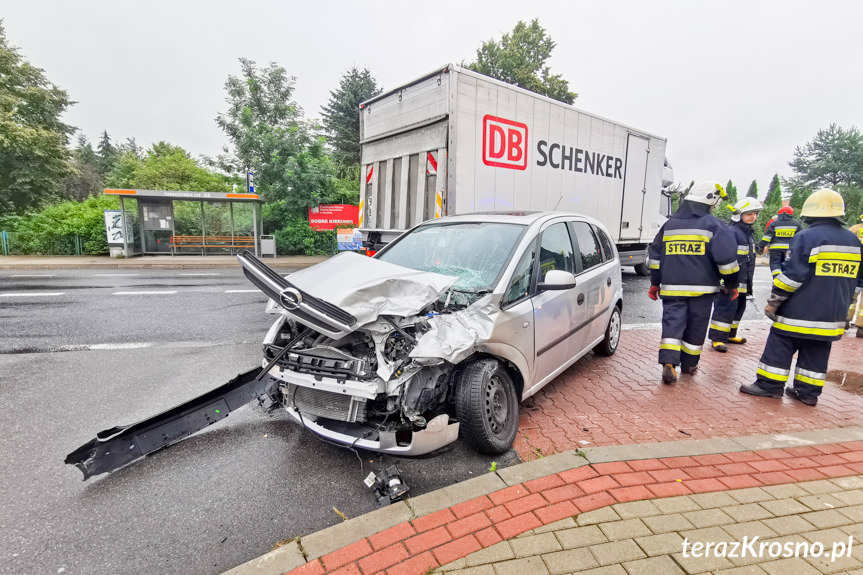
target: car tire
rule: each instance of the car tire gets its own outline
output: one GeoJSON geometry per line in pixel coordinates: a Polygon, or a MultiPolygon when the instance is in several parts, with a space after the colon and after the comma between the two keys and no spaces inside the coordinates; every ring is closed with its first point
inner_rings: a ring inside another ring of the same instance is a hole
{"type": "Polygon", "coordinates": [[[511,448],[517,433],[519,418],[519,403],[513,380],[509,372],[497,359],[482,359],[470,363],[466,366],[461,376],[455,399],[456,414],[464,439],[478,452],[492,454],[504,453],[511,448]]]}
{"type": "Polygon", "coordinates": [[[647,262],[642,263],[634,266],[635,273],[640,276],[646,276],[650,275],[650,270],[649,266],[647,262]]]}
{"type": "Polygon", "coordinates": [[[595,353],[605,356],[610,356],[615,353],[619,343],[621,331],[621,315],[619,306],[615,305],[612,311],[606,331],[604,339],[594,348],[595,353]]]}

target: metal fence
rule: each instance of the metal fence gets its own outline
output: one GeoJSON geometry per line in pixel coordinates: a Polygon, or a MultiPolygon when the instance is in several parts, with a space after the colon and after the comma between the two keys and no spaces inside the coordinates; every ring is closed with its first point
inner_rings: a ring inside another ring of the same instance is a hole
{"type": "Polygon", "coordinates": [[[85,238],[78,235],[72,235],[52,236],[49,240],[43,239],[33,241],[32,235],[14,232],[0,231],[0,255],[6,256],[17,255],[83,255],[85,238]]]}

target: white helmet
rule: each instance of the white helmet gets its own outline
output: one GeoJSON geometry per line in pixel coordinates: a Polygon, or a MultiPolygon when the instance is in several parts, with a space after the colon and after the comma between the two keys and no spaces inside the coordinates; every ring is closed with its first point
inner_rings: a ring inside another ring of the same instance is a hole
{"type": "Polygon", "coordinates": [[[746,197],[737,201],[732,208],[732,220],[736,222],[740,221],[740,215],[751,212],[759,212],[763,210],[763,205],[757,198],[751,197],[746,197]]]}
{"type": "Polygon", "coordinates": [[[701,203],[713,206],[717,205],[721,199],[727,197],[725,190],[718,181],[704,179],[695,183],[684,198],[684,201],[689,201],[701,203]]]}

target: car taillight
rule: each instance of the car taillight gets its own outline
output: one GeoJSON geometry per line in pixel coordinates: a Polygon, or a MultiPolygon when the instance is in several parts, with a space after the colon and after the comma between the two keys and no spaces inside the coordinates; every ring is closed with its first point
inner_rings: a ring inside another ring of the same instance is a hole
{"type": "Polygon", "coordinates": [[[368,249],[366,251],[366,255],[370,257],[372,257],[376,254],[376,250],[368,249]]]}

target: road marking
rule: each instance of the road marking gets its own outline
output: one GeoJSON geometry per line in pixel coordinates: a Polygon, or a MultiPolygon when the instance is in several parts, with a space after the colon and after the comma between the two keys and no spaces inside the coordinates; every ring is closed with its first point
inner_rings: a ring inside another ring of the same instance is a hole
{"type": "Polygon", "coordinates": [[[138,343],[115,343],[95,344],[87,346],[87,349],[94,350],[117,350],[136,349],[152,347],[155,344],[151,342],[140,342],[138,343]]]}
{"type": "Polygon", "coordinates": [[[43,274],[39,275],[35,274],[20,274],[16,275],[12,275],[11,277],[16,278],[30,278],[51,277],[55,277],[55,275],[53,274],[43,274]]]}
{"type": "Polygon", "coordinates": [[[218,273],[182,273],[177,275],[181,276],[216,276],[221,275],[218,273]]]}
{"type": "Polygon", "coordinates": [[[0,297],[49,297],[60,296],[65,294],[65,292],[33,292],[29,293],[23,292],[25,293],[0,293],[0,297]]]}
{"type": "Polygon", "coordinates": [[[115,292],[111,295],[166,295],[175,294],[178,292],[176,291],[133,291],[115,292]]]}
{"type": "Polygon", "coordinates": [[[223,293],[261,293],[260,290],[256,289],[252,289],[248,290],[227,290],[223,293]]]}
{"type": "Polygon", "coordinates": [[[111,273],[107,274],[93,274],[93,276],[98,277],[136,277],[141,275],[142,274],[133,273],[129,274],[117,273],[111,273]]]}

